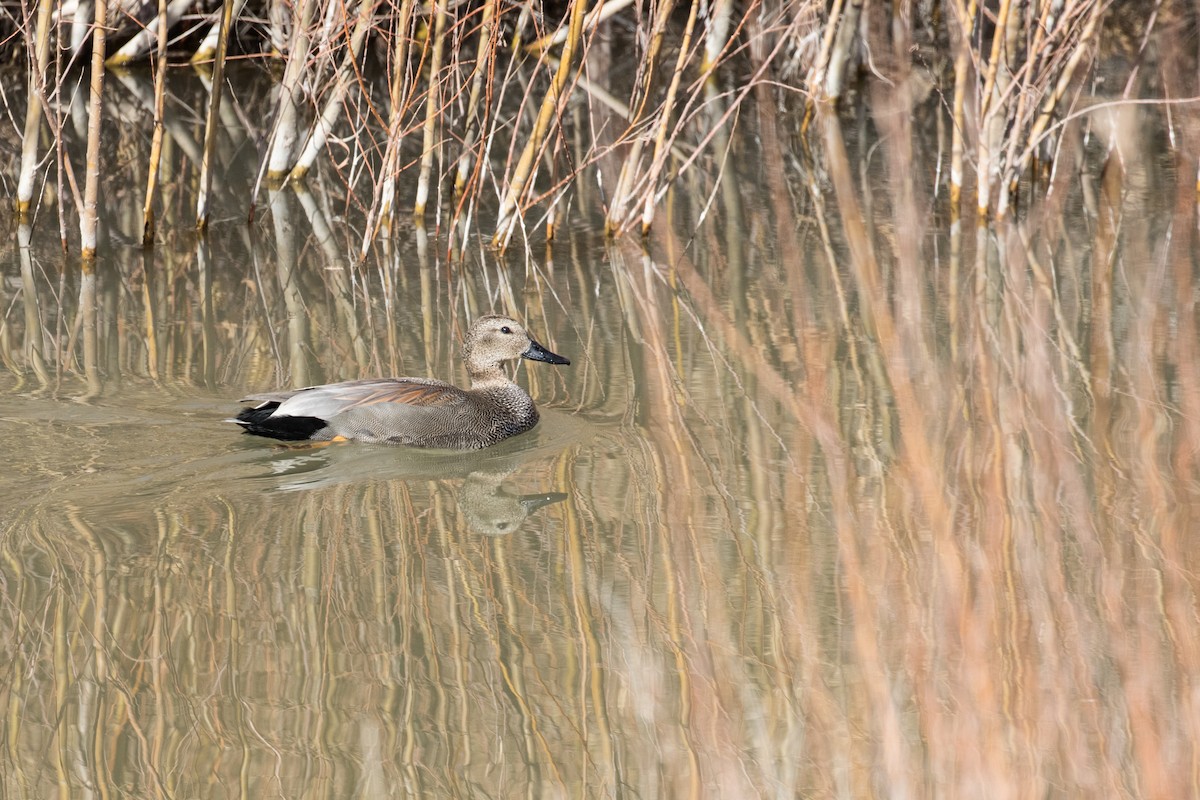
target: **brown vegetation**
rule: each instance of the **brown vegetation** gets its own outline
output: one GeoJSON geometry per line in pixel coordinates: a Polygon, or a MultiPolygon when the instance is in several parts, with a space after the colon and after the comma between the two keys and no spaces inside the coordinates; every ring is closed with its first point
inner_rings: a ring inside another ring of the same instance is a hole
{"type": "MultiPolygon", "coordinates": [[[[242,55],[281,63],[278,91],[253,121],[262,126],[262,169],[269,185],[303,181],[326,151],[324,166],[345,186],[348,204],[370,196],[363,247],[393,228],[400,198],[420,220],[430,216],[462,235],[480,227],[502,249],[517,229],[527,234],[545,225],[547,236],[588,165],[604,160],[620,164],[619,176],[603,200],[609,230],[649,229],[665,192],[682,172],[699,169],[719,178],[727,154],[716,149],[756,88],[767,87],[786,106],[814,109],[858,95],[872,70],[914,78],[902,84],[923,97],[931,91],[950,112],[950,190],[956,199],[969,184],[981,214],[1008,215],[1016,188],[1040,153],[1043,164],[1055,160],[1057,122],[1079,107],[1082,78],[1095,63],[1105,32],[1123,34],[1119,47],[1137,61],[1156,26],[1176,23],[1153,6],[1140,15],[1110,16],[1110,5],[1097,0],[1033,3],[953,1],[916,4],[901,15],[857,0],[688,4],[614,0],[588,8],[582,0],[547,5],[399,0],[394,2],[317,0],[262,6],[231,1],[203,11],[201,26],[178,3],[121,7],[107,64],[124,68],[161,50],[163,30],[170,30],[172,57],[192,55],[197,69],[212,70],[213,109],[224,90],[220,72],[229,55],[218,31],[228,28],[242,55]],[[567,122],[597,133],[579,153],[565,150],[567,122]]],[[[105,35],[87,15],[88,3],[10,6],[18,31],[8,46],[28,51],[27,116],[17,204],[24,215],[30,211],[38,176],[65,174],[72,186],[71,147],[38,148],[41,103],[47,100],[51,141],[70,134],[62,126],[65,102],[80,68],[79,52],[89,41],[105,50],[105,35]],[[93,24],[91,40],[77,35],[93,24]]],[[[214,129],[225,121],[215,112],[208,117],[204,154],[187,168],[209,173],[214,129]]],[[[210,211],[203,190],[197,220],[202,227],[210,211]]],[[[98,87],[104,71],[97,56],[91,74],[98,87]]],[[[148,219],[155,181],[146,179],[148,219]]],[[[85,173],[105,169],[89,160],[85,173]]],[[[157,155],[143,169],[153,175],[157,155]]]]}

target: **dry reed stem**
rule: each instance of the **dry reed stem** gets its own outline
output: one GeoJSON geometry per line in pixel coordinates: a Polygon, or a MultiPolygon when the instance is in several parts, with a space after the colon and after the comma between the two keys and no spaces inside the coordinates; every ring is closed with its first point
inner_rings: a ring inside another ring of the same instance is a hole
{"type": "Polygon", "coordinates": [[[681,82],[683,73],[690,56],[690,48],[698,11],[699,3],[693,1],[680,44],[679,51],[675,67],[662,108],[659,113],[658,128],[654,143],[649,174],[646,184],[641,217],[641,232],[644,237],[648,231],[653,219],[654,197],[659,177],[664,169],[669,153],[669,148],[664,147],[678,89],[681,82]]]}
{"type": "Polygon", "coordinates": [[[89,265],[95,260],[97,243],[101,129],[103,122],[103,91],[105,72],[105,49],[107,25],[107,0],[95,0],[93,27],[91,73],[89,84],[89,96],[85,178],[82,207],[80,211],[81,250],[85,266],[89,265]]]}
{"type": "Polygon", "coordinates": [[[732,0],[714,0],[711,5],[706,23],[706,33],[703,59],[701,63],[701,73],[708,73],[714,70],[728,46],[733,4],[732,0]]]}
{"type": "Polygon", "coordinates": [[[286,179],[294,163],[293,150],[299,135],[300,113],[300,101],[305,92],[303,86],[306,77],[312,32],[311,26],[316,0],[298,0],[292,11],[292,33],[282,80],[280,84],[277,113],[268,148],[266,164],[266,176],[269,185],[278,185],[286,179]]]}
{"type": "MultiPolygon", "coordinates": [[[[223,13],[210,26],[205,36],[191,56],[189,62],[193,64],[197,64],[211,60],[216,55],[223,21],[223,13]]],[[[239,19],[247,0],[235,0],[233,12],[233,19],[239,19]]]]}
{"type": "MultiPolygon", "coordinates": [[[[1054,4],[1046,4],[1042,10],[1041,17],[1033,20],[1035,9],[1031,7],[1026,9],[1027,18],[1026,27],[1032,27],[1035,32],[1022,75],[1018,76],[1018,80],[1028,82],[1038,74],[1037,67],[1044,66],[1044,62],[1050,57],[1049,48],[1044,47],[1046,36],[1059,31],[1051,31],[1051,17],[1054,12],[1054,4]]],[[[999,200],[997,206],[997,218],[1004,218],[1016,189],[1016,179],[1012,172],[1017,148],[1024,140],[1019,136],[1009,135],[1003,164],[1011,177],[1001,183],[999,200]]],[[[1016,110],[1010,115],[1019,127],[1026,119],[1028,104],[1035,98],[1031,91],[1018,92],[1016,110]]],[[[1015,41],[1017,24],[1015,14],[1009,26],[1012,33],[1006,46],[1011,58],[1015,58],[1019,44],[1015,41]]]]}
{"type": "MultiPolygon", "coordinates": [[[[662,0],[653,21],[649,39],[650,43],[641,64],[641,80],[635,88],[635,96],[631,103],[634,111],[623,114],[629,121],[629,131],[634,130],[642,125],[664,37],[664,32],[674,6],[674,0],[662,0]]],[[[633,199],[634,186],[642,165],[642,152],[647,140],[643,135],[635,135],[621,166],[620,172],[609,203],[605,221],[606,233],[613,234],[618,231],[627,215],[626,209],[633,199]]]]}
{"type": "Polygon", "coordinates": [[[408,106],[411,88],[408,78],[408,66],[410,35],[415,0],[401,0],[396,16],[396,23],[393,35],[394,46],[391,65],[392,72],[389,88],[389,116],[384,156],[374,191],[375,197],[368,215],[366,229],[360,251],[360,258],[365,258],[378,231],[386,238],[390,230],[394,214],[396,185],[401,144],[403,139],[403,112],[408,106]]]}
{"type": "Polygon", "coordinates": [[[560,112],[560,102],[569,79],[575,54],[582,42],[582,34],[586,8],[582,0],[571,0],[567,39],[563,47],[558,68],[554,73],[542,101],[533,127],[515,167],[509,175],[500,205],[496,230],[492,238],[492,245],[503,252],[513,233],[521,212],[520,205],[533,169],[536,155],[541,151],[553,121],[560,112]]]}
{"type": "Polygon", "coordinates": [[[434,0],[433,16],[434,22],[431,34],[432,41],[426,101],[426,115],[423,133],[422,151],[413,214],[414,218],[423,218],[429,198],[434,158],[440,150],[437,140],[437,131],[442,108],[442,62],[445,45],[446,31],[447,0],[434,0]]]}
{"type": "Polygon", "coordinates": [[[961,2],[955,2],[955,10],[959,23],[959,33],[955,38],[954,85],[951,114],[952,137],[950,167],[950,210],[953,220],[956,224],[962,210],[961,197],[965,172],[963,165],[966,147],[965,142],[967,131],[965,113],[969,75],[972,66],[970,43],[973,37],[976,8],[975,0],[971,0],[968,6],[964,7],[961,2]]]}
{"type": "Polygon", "coordinates": [[[851,46],[856,37],[863,4],[863,0],[851,0],[836,20],[831,19],[830,25],[836,24],[837,32],[833,40],[833,46],[826,68],[824,78],[819,89],[823,96],[835,101],[842,95],[845,72],[850,62],[851,54],[851,46]]]}
{"type": "Polygon", "coordinates": [[[810,88],[810,93],[806,103],[805,124],[805,132],[813,113],[813,103],[818,99],[819,95],[811,91],[811,87],[824,87],[832,56],[834,42],[843,13],[845,0],[833,0],[824,29],[821,46],[812,67],[806,75],[805,82],[810,88]]]}
{"type": "Polygon", "coordinates": [[[201,233],[207,229],[210,214],[209,199],[216,156],[216,145],[220,124],[220,111],[224,82],[223,78],[230,28],[233,17],[234,0],[222,0],[221,30],[218,39],[217,48],[212,65],[213,77],[209,100],[201,165],[200,184],[197,196],[196,227],[201,233]]]}
{"type": "Polygon", "coordinates": [[[1016,181],[1027,169],[1033,154],[1039,146],[1060,101],[1072,84],[1079,64],[1087,53],[1096,34],[1097,27],[1103,15],[1103,3],[1096,2],[1091,7],[1091,11],[1076,43],[1067,60],[1052,91],[1048,92],[1039,110],[1039,114],[1025,137],[1026,147],[1017,163],[1011,169],[1010,183],[1016,181]]]}
{"type": "Polygon", "coordinates": [[[480,107],[485,75],[489,80],[489,95],[491,91],[491,82],[494,77],[493,69],[495,52],[499,42],[495,22],[498,0],[485,0],[478,33],[479,39],[475,65],[472,72],[470,93],[467,100],[467,116],[461,154],[459,158],[454,187],[455,198],[460,199],[472,172],[474,149],[482,128],[486,127],[490,106],[485,106],[482,114],[480,107]]]}
{"type": "MultiPolygon", "coordinates": [[[[1008,163],[1003,160],[1002,153],[1006,151],[1005,130],[1010,121],[1021,121],[1027,94],[1019,91],[1021,82],[1025,80],[1032,66],[1031,60],[1027,59],[1023,69],[1017,66],[1019,55],[1018,35],[1022,24],[1019,8],[1008,15],[1003,29],[997,29],[993,35],[995,40],[1001,41],[1000,56],[1001,63],[997,73],[994,95],[1005,99],[1004,104],[1006,111],[1003,119],[998,115],[992,117],[990,123],[985,122],[986,135],[991,137],[991,148],[988,153],[996,160],[996,173],[998,177],[999,189],[997,204],[997,216],[1001,216],[1008,199],[1007,182],[1003,180],[1003,172],[1008,163]]],[[[1007,149],[1012,149],[1012,142],[1020,137],[1010,135],[1007,149]]]]}
{"type": "MultiPolygon", "coordinates": [[[[27,221],[31,213],[34,190],[37,183],[38,150],[44,98],[47,90],[47,72],[49,59],[52,7],[53,0],[39,0],[36,25],[31,46],[26,45],[33,55],[28,70],[27,104],[21,151],[21,163],[16,198],[16,210],[20,221],[27,221]]],[[[24,29],[28,35],[28,16],[24,29]]],[[[23,9],[28,7],[22,2],[23,9]]]]}
{"type": "Polygon", "coordinates": [[[144,247],[150,245],[154,242],[155,226],[155,216],[154,207],[157,190],[163,138],[165,125],[163,120],[167,59],[166,49],[168,28],[166,8],[167,4],[166,0],[159,0],[158,28],[157,33],[157,56],[154,75],[154,126],[149,157],[146,194],[143,207],[143,230],[142,241],[144,247]]]}
{"type": "MultiPolygon", "coordinates": [[[[603,22],[633,4],[634,0],[606,0],[593,7],[584,22],[584,30],[590,31],[603,22]]],[[[561,44],[566,40],[569,34],[569,28],[561,27],[553,33],[542,37],[524,46],[525,52],[533,55],[537,55],[550,48],[561,44]]]]}
{"type": "Polygon", "coordinates": [[[109,67],[122,66],[146,57],[156,42],[160,51],[165,47],[166,31],[177,23],[191,7],[195,5],[194,0],[172,0],[169,4],[159,0],[157,15],[115,53],[105,61],[109,67]]]}
{"type": "Polygon", "coordinates": [[[1003,46],[1004,37],[1000,34],[1006,29],[1011,8],[1011,0],[1001,0],[996,16],[995,30],[992,37],[990,55],[979,100],[979,132],[976,155],[977,187],[977,214],[980,221],[988,218],[993,177],[999,174],[999,165],[992,162],[992,156],[999,148],[1005,120],[1001,113],[1007,106],[1007,99],[997,87],[997,78],[1003,57],[1003,46]]]}
{"type": "Polygon", "coordinates": [[[356,68],[378,4],[382,0],[359,0],[359,12],[342,61],[335,74],[333,87],[329,90],[323,110],[313,127],[289,176],[294,181],[304,180],[327,141],[344,108],[344,102],[350,88],[361,81],[356,68]]]}

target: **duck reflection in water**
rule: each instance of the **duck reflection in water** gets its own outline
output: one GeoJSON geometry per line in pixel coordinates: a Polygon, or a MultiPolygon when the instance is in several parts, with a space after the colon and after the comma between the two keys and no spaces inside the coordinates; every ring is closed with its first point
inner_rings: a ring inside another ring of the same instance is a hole
{"type": "MultiPolygon", "coordinates": [[[[504,536],[516,531],[529,516],[543,507],[566,500],[569,495],[563,492],[549,492],[522,494],[510,490],[505,484],[515,469],[498,471],[478,471],[467,474],[455,493],[456,503],[468,528],[475,533],[488,536],[504,536]]],[[[314,455],[294,455],[274,462],[276,468],[283,470],[280,474],[302,476],[313,466],[305,462],[316,460],[314,455]]],[[[288,481],[277,487],[281,491],[305,491],[337,481],[319,479],[301,479],[288,481]]],[[[450,487],[454,484],[444,477],[435,480],[438,484],[450,487]]]]}
{"type": "Polygon", "coordinates": [[[516,494],[507,490],[503,483],[510,473],[475,472],[469,475],[460,488],[457,497],[458,506],[470,530],[476,533],[489,536],[505,536],[518,529],[527,517],[542,507],[562,501],[568,497],[567,493],[555,492],[535,494],[516,494]]]}
{"type": "Polygon", "coordinates": [[[416,451],[399,460],[392,448],[329,447],[303,450],[280,448],[265,454],[259,449],[247,450],[260,476],[248,478],[250,482],[268,481],[275,492],[323,491],[343,485],[407,483],[416,488],[431,481],[451,492],[469,531],[488,536],[509,535],[538,510],[567,499],[568,494],[558,491],[524,493],[514,489],[514,484],[538,484],[536,476],[557,474],[554,465],[568,448],[587,433],[572,415],[553,413],[548,416],[548,427],[527,437],[515,438],[483,453],[456,453],[444,451],[416,451]],[[269,466],[269,474],[262,475],[263,466],[269,466]]]}

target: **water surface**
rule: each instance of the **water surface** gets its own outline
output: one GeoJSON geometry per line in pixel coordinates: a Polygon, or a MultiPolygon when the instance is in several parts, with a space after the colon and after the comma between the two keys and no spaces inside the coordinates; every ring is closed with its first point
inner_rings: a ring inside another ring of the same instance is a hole
{"type": "MultiPolygon", "coordinates": [[[[555,240],[498,256],[472,236],[465,243],[407,224],[360,265],[361,223],[322,182],[264,195],[254,223],[229,210],[200,241],[185,228],[190,163],[177,152],[164,199],[178,221],[148,255],[139,250],[141,200],[130,186],[110,186],[106,246],[92,275],[60,253],[50,213],[0,251],[0,464],[0,622],[5,796],[852,797],[1187,797],[1197,789],[1196,478],[1200,428],[1193,139],[1190,112],[1136,107],[1121,122],[1134,136],[1107,138],[1104,118],[1080,117],[1063,133],[1058,172],[1032,187],[1017,219],[976,227],[949,212],[936,102],[912,120],[837,118],[816,126],[814,161],[798,158],[797,122],[761,103],[741,117],[721,184],[701,169],[678,180],[648,241],[603,239],[594,190],[583,187],[555,240]],[[512,312],[572,367],[525,364],[517,373],[544,411],[538,429],[484,453],[460,455],[358,445],[288,448],[243,435],[225,421],[245,393],[388,373],[463,379],[456,344],[472,317],[512,312]]],[[[232,198],[253,179],[255,160],[231,145],[226,186],[232,198]]],[[[116,142],[144,148],[128,130],[116,142]]]]}

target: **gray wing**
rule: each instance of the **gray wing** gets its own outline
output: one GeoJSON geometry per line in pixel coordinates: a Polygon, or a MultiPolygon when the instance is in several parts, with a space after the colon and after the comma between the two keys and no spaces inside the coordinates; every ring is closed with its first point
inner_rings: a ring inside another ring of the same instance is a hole
{"type": "Polygon", "coordinates": [[[358,380],[310,387],[296,390],[258,394],[246,397],[241,402],[254,402],[259,407],[272,403],[280,404],[271,416],[313,417],[329,421],[338,416],[359,409],[374,408],[375,412],[403,414],[405,408],[448,408],[465,402],[468,396],[462,389],[441,381],[412,378],[358,380]]]}

